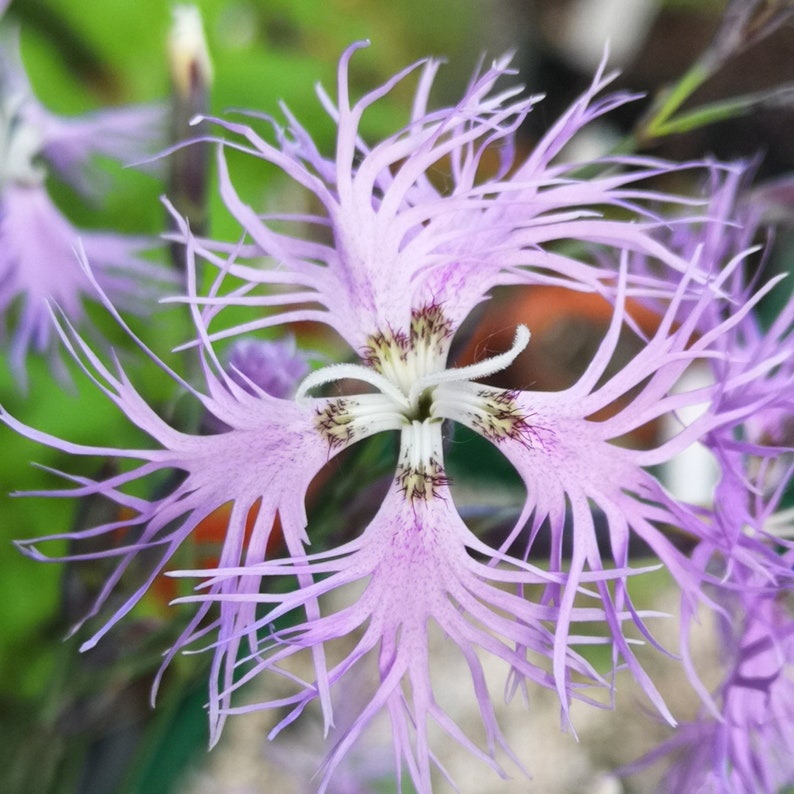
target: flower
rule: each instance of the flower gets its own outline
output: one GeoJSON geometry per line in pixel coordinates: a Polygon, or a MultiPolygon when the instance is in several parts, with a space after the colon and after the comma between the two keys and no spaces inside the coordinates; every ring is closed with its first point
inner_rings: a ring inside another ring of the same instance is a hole
{"type": "Polygon", "coordinates": [[[82,299],[94,293],[74,253],[79,240],[94,265],[103,288],[125,309],[140,311],[147,303],[157,282],[168,283],[170,278],[140,255],[154,244],[151,239],[97,231],[78,231],[51,200],[44,183],[49,169],[84,193],[97,189],[90,168],[93,155],[128,158],[140,155],[151,141],[160,112],[153,108],[131,108],[100,112],[82,117],[61,118],[50,113],[36,101],[19,59],[15,40],[0,41],[0,258],[0,315],[6,330],[13,328],[9,353],[11,366],[18,382],[24,385],[26,379],[25,362],[29,351],[48,352],[58,374],[64,375],[52,331],[49,302],[54,301],[76,322],[82,317],[82,299]]]}
{"type": "MultiPolygon", "coordinates": [[[[723,566],[721,581],[713,588],[715,601],[719,604],[717,640],[723,679],[713,696],[706,691],[694,675],[691,660],[687,660],[691,678],[705,701],[697,718],[678,727],[674,735],[625,771],[629,775],[668,756],[672,761],[661,783],[662,790],[722,794],[749,794],[782,791],[794,781],[794,617],[791,608],[791,573],[792,556],[790,552],[780,559],[780,568],[786,573],[775,582],[743,565],[723,566]]],[[[714,569],[719,557],[707,543],[693,555],[714,569]]]]}
{"type": "Polygon", "coordinates": [[[164,121],[163,109],[156,104],[106,109],[69,117],[54,114],[39,102],[28,79],[20,55],[17,31],[4,29],[0,41],[0,91],[2,102],[4,157],[3,178],[16,177],[22,182],[37,182],[44,172],[39,158],[64,181],[85,194],[91,195],[101,187],[102,172],[92,165],[96,155],[123,162],[135,161],[150,155],[162,141],[164,121]]]}
{"type": "Polygon", "coordinates": [[[227,369],[238,384],[244,387],[247,382],[251,382],[252,388],[257,387],[273,396],[283,398],[293,396],[299,383],[309,373],[309,364],[305,355],[297,348],[294,336],[290,336],[283,339],[271,341],[262,341],[251,338],[240,339],[232,346],[228,356],[227,369]]]}
{"type": "MultiPolygon", "coordinates": [[[[222,505],[233,504],[217,568],[171,574],[204,579],[198,593],[182,598],[197,610],[165,659],[208,638],[212,657],[209,710],[213,744],[228,714],[247,709],[288,707],[276,733],[318,699],[328,728],[333,723],[333,694],[370,652],[377,655],[381,680],[369,701],[332,748],[323,771],[321,789],[375,714],[386,709],[391,720],[398,777],[404,764],[418,791],[430,792],[435,757],[427,734],[431,721],[501,774],[495,748],[511,753],[496,721],[477,652],[493,653],[511,670],[512,690],[531,682],[557,690],[566,727],[572,698],[595,702],[589,688],[612,688],[578,646],[607,644],[615,667],[627,666],[667,721],[675,721],[633,651],[638,635],[652,641],[648,617],[629,596],[629,538],[636,534],[655,552],[692,603],[700,599],[703,573],[666,535],[668,525],[699,539],[713,531],[702,512],[673,498],[656,479],[653,469],[707,434],[745,420],[764,397],[729,402],[746,382],[746,369],[705,388],[679,393],[674,388],[691,363],[725,355],[720,343],[752,310],[764,291],[750,297],[703,335],[699,326],[732,284],[740,257],[715,273],[658,241],[664,222],[649,205],[677,199],[637,184],[676,167],[644,157],[593,163],[597,175],[587,178],[557,156],[581,127],[632,98],[624,94],[598,98],[610,79],[600,70],[591,86],[523,160],[516,160],[514,132],[538,100],[495,85],[509,70],[505,59],[476,75],[457,105],[433,111],[426,106],[438,62],[413,65],[351,105],[346,71],[357,44],[340,59],[337,103],[320,94],[338,129],[335,159],[325,159],[288,110],[286,131],[273,124],[275,145],[244,123],[214,119],[232,138],[217,147],[221,196],[246,233],[241,243],[197,239],[178,216],[176,238],[186,246],[188,302],[196,325],[204,382],[201,391],[183,380],[139,341],[142,349],[199,401],[219,432],[192,436],[170,426],[142,399],[119,364],[107,367],[64,319],[60,336],[85,371],[126,416],[157,443],[157,448],[136,450],[73,444],[29,427],[3,412],[6,424],[32,439],[76,455],[120,456],[140,463],[102,481],[74,477],[74,488],[45,492],[50,496],[102,495],[133,512],[135,517],[18,545],[26,554],[44,560],[41,543],[63,537],[75,543],[128,528],[130,543],[67,558],[120,560],[89,617],[97,615],[129,564],[146,550],[154,560],[150,575],[82,646],[91,647],[128,613],[198,525],[222,505]],[[451,343],[472,310],[498,285],[549,284],[601,294],[615,303],[611,323],[588,369],[574,385],[558,393],[494,388],[479,381],[507,367],[530,343],[530,330],[519,324],[511,348],[463,367],[449,362],[451,343]],[[389,491],[369,524],[338,547],[308,550],[314,534],[303,505],[309,484],[328,461],[363,439],[382,432],[398,434],[399,450],[389,491]],[[522,477],[527,497],[514,529],[498,548],[490,547],[459,516],[445,466],[445,439],[450,421],[466,426],[497,447],[522,477]],[[306,375],[294,396],[280,396],[250,376],[243,382],[221,366],[216,341],[305,320],[322,323],[346,341],[357,361],[327,365],[306,375]],[[486,739],[484,750],[462,732],[433,697],[427,639],[430,624],[438,625],[467,661],[486,739]],[[307,191],[318,210],[294,215],[262,216],[237,195],[224,154],[227,146],[277,166],[307,191]],[[364,111],[420,66],[419,85],[408,125],[371,148],[362,141],[359,123],[364,111]],[[630,296],[666,298],[657,329],[633,357],[609,372],[619,337],[633,328],[627,301],[630,296]],[[638,451],[618,444],[627,433],[658,417],[704,403],[707,409],[673,438],[638,451]],[[270,670],[293,681],[295,694],[267,703],[231,706],[231,696],[252,678],[270,670]],[[150,499],[130,495],[126,486],[173,469],[183,477],[150,499]],[[219,312],[233,304],[262,310],[253,321],[218,330],[210,328],[219,312]],[[281,665],[305,650],[314,660],[315,681],[296,680],[281,665]],[[330,612],[323,597],[350,585],[364,588],[357,601],[330,612]],[[527,561],[539,534],[550,537],[551,557],[543,567],[527,561]],[[631,271],[634,255],[651,258],[675,278],[631,271]],[[218,271],[207,295],[197,295],[199,263],[218,271]],[[356,637],[333,666],[326,661],[326,645],[356,637]],[[501,157],[496,175],[483,176],[483,157],[494,149],[501,157]],[[429,174],[447,165],[451,176],[446,191],[435,186],[429,174]],[[281,557],[268,544],[278,517],[283,540],[281,557]],[[609,248],[621,251],[618,268],[602,264],[609,248]],[[574,242],[586,253],[577,258],[556,245],[574,242]],[[606,549],[597,542],[596,515],[606,527],[606,549]],[[564,538],[571,534],[571,559],[563,553],[564,538]],[[273,580],[291,582],[292,590],[269,585],[273,580]],[[342,394],[322,390],[345,381],[342,394]],[[519,553],[511,550],[527,525],[519,553]]],[[[758,376],[775,367],[774,355],[753,362],[758,376]]],[[[127,328],[110,300],[107,309],[127,328]]]]}
{"type": "MultiPolygon", "coordinates": [[[[722,681],[713,694],[701,681],[689,644],[689,636],[697,619],[692,603],[682,604],[681,645],[683,666],[703,705],[697,718],[678,727],[674,735],[625,771],[632,774],[668,756],[672,761],[661,784],[663,790],[741,794],[782,791],[794,782],[794,618],[792,607],[794,547],[790,510],[780,510],[794,471],[794,445],[791,430],[794,376],[794,306],[789,302],[766,330],[751,313],[719,339],[722,352],[708,362],[715,383],[733,380],[738,388],[714,398],[722,411],[743,413],[748,403],[757,406],[738,426],[729,424],[712,430],[701,441],[718,462],[720,474],[712,505],[706,512],[710,529],[691,554],[691,562],[700,568],[717,625],[717,640],[722,681]]],[[[701,334],[711,333],[714,322],[730,308],[718,305],[702,319],[701,334]]],[[[733,292],[739,302],[749,300],[749,290],[740,286],[746,280],[738,277],[733,292]]],[[[732,202],[726,207],[739,214],[743,208],[732,202]]],[[[752,234],[752,222],[744,230],[752,234]]]]}
{"type": "Polygon", "coordinates": [[[669,755],[674,760],[661,783],[664,791],[708,792],[738,794],[781,791],[794,780],[794,709],[794,617],[785,601],[773,592],[761,592],[751,576],[746,583],[749,587],[748,594],[739,590],[727,603],[733,602],[729,615],[721,623],[720,654],[725,666],[725,676],[714,698],[714,711],[705,708],[696,720],[681,725],[672,738],[650,753],[635,768],[643,767],[669,755]]]}

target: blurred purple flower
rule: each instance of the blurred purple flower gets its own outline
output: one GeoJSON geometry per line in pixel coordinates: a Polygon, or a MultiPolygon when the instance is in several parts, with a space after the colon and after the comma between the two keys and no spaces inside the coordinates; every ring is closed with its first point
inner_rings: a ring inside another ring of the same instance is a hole
{"type": "MultiPolygon", "coordinates": [[[[710,693],[698,674],[688,638],[698,620],[693,603],[682,603],[681,646],[684,669],[704,704],[698,719],[680,726],[674,736],[626,771],[635,772],[668,756],[672,762],[662,782],[660,790],[721,794],[750,794],[781,791],[794,784],[794,570],[794,526],[791,512],[779,509],[794,471],[794,436],[791,425],[794,406],[794,306],[790,301],[767,330],[750,313],[719,339],[721,354],[709,360],[715,383],[735,381],[736,389],[715,395],[715,403],[724,413],[742,412],[749,403],[757,407],[739,426],[725,425],[710,432],[701,440],[719,462],[720,477],[707,518],[711,529],[691,555],[692,564],[700,568],[717,622],[719,661],[725,676],[716,692],[710,693]]],[[[750,294],[736,280],[735,301],[750,300],[750,294]]],[[[709,317],[712,322],[731,308],[726,305],[709,317]]],[[[700,332],[707,334],[712,330],[703,322],[700,332]]]]}
{"type": "Polygon", "coordinates": [[[152,239],[76,229],[52,201],[44,183],[50,169],[76,188],[89,193],[94,182],[90,170],[94,154],[125,159],[139,156],[157,140],[153,137],[161,112],[153,108],[129,108],[105,111],[68,119],[49,113],[34,97],[18,55],[16,38],[5,36],[0,41],[0,318],[0,329],[11,331],[10,362],[16,379],[23,385],[26,379],[25,361],[30,350],[49,353],[58,374],[64,375],[54,342],[48,302],[55,302],[74,322],[82,319],[82,298],[95,296],[74,252],[80,243],[94,266],[100,283],[121,308],[134,310],[147,305],[154,294],[154,283],[174,280],[140,255],[154,244],[152,239]]]}
{"type": "MultiPolygon", "coordinates": [[[[716,271],[658,241],[663,222],[648,207],[665,196],[636,184],[675,167],[646,157],[607,161],[587,180],[557,155],[584,125],[632,98],[626,94],[597,98],[611,78],[602,74],[525,158],[517,162],[513,134],[538,100],[494,87],[509,71],[505,60],[476,75],[457,106],[428,111],[428,96],[439,63],[431,60],[405,70],[352,105],[346,72],[355,45],[340,60],[337,104],[320,94],[338,129],[335,160],[326,160],[287,110],[288,130],[275,127],[276,146],[244,124],[214,120],[235,138],[218,146],[220,191],[248,238],[238,245],[197,240],[182,221],[177,235],[187,247],[189,302],[198,332],[206,389],[200,393],[159,362],[227,431],[199,437],[171,428],[144,402],[119,366],[105,366],[66,322],[61,336],[89,376],[158,447],[150,450],[80,446],[45,434],[3,413],[4,422],[30,438],[73,454],[122,456],[142,463],[101,482],[74,477],[75,488],[45,492],[51,496],[103,495],[134,512],[136,517],[19,545],[34,558],[45,559],[38,543],[63,537],[76,542],[132,526],[139,532],[130,544],[67,559],[121,558],[89,618],[98,613],[129,564],[145,549],[160,555],[149,577],[82,647],[91,647],[131,609],[200,521],[224,504],[233,504],[218,569],[171,573],[205,578],[205,592],[182,599],[198,604],[196,613],[165,659],[209,636],[213,655],[209,704],[212,743],[216,742],[227,714],[259,708],[288,708],[275,734],[318,699],[328,728],[333,722],[333,694],[371,651],[378,657],[380,681],[374,694],[333,747],[322,774],[321,790],[372,718],[384,708],[391,719],[398,777],[404,764],[418,791],[431,791],[431,765],[442,767],[429,745],[431,721],[501,774],[496,745],[511,753],[499,729],[478,654],[481,650],[505,660],[516,687],[528,680],[557,690],[566,727],[572,698],[590,699],[587,686],[612,687],[576,649],[583,644],[609,644],[614,667],[627,666],[664,718],[675,721],[633,651],[636,633],[652,641],[646,618],[628,596],[629,540],[634,533],[653,549],[693,604],[700,599],[704,572],[667,538],[669,525],[696,538],[710,538],[714,530],[701,511],[675,500],[658,482],[652,470],[711,432],[734,427],[764,404],[765,394],[738,394],[749,378],[746,364],[711,386],[677,393],[679,378],[693,362],[729,356],[720,344],[747,317],[766,290],[749,297],[722,318],[711,310],[733,284],[740,257],[716,271]],[[519,325],[512,348],[463,368],[448,365],[451,342],[468,314],[498,285],[553,284],[606,295],[615,302],[612,323],[579,382],[558,393],[496,389],[477,382],[509,365],[529,343],[529,330],[519,325]],[[400,433],[399,454],[391,489],[364,532],[338,548],[310,553],[304,501],[308,485],[328,460],[358,441],[385,430],[400,433]],[[515,467],[526,486],[526,500],[514,530],[499,549],[472,534],[456,511],[443,460],[446,419],[465,425],[495,445],[515,467]],[[228,373],[215,355],[213,340],[304,320],[323,323],[347,341],[359,362],[326,366],[305,376],[292,400],[271,393],[265,381],[228,373]],[[238,198],[223,153],[227,145],[277,165],[311,194],[318,214],[262,216],[238,198]],[[464,734],[435,700],[431,684],[427,634],[431,622],[438,625],[467,661],[486,739],[485,750],[464,734]],[[422,65],[411,120],[404,129],[369,148],[359,134],[362,113],[422,65]],[[639,353],[609,373],[620,335],[630,327],[628,296],[666,298],[658,327],[639,353]],[[673,438],[641,451],[619,444],[628,433],[651,421],[696,405],[706,409],[673,438]],[[293,695],[267,703],[231,707],[231,694],[265,670],[285,675],[297,685],[293,695]],[[186,475],[170,492],[149,500],[127,494],[128,483],[174,468],[186,475]],[[232,304],[265,310],[249,323],[211,333],[216,314],[232,304]],[[622,251],[618,269],[573,257],[554,244],[575,240],[588,256],[609,247],[622,251]],[[313,657],[316,681],[294,680],[280,665],[304,649],[313,657]],[[321,596],[355,583],[365,586],[357,602],[329,613],[321,596]],[[535,567],[526,558],[540,532],[550,536],[549,566],[535,567]],[[669,279],[631,270],[632,256],[649,257],[675,275],[669,279]],[[196,295],[198,260],[219,270],[207,296],[196,295]],[[340,662],[328,667],[325,645],[357,636],[340,662]],[[365,385],[342,396],[312,396],[318,388],[342,381],[365,385]],[[286,554],[270,559],[267,548],[278,515],[286,554]],[[593,510],[604,516],[608,550],[602,559],[593,510]],[[449,164],[451,182],[442,193],[428,175],[449,164]],[[501,155],[495,175],[482,175],[486,150],[501,155]],[[286,593],[266,586],[274,576],[298,584],[286,593]],[[528,524],[530,535],[517,555],[508,551],[528,524]],[[563,535],[572,533],[572,558],[563,558],[563,535]],[[223,294],[227,274],[243,281],[223,294]],[[257,518],[248,539],[245,522],[254,508],[257,518]],[[266,255],[275,267],[245,262],[266,255]],[[293,618],[289,628],[275,628],[282,616],[293,618]],[[707,315],[711,329],[698,332],[707,315]]],[[[751,363],[753,376],[762,377],[778,363],[774,353],[751,363]]]]}
{"type": "MultiPolygon", "coordinates": [[[[696,792],[700,794],[755,794],[759,792],[780,792],[794,783],[794,619],[790,577],[783,588],[741,564],[725,569],[725,577],[714,596],[717,603],[719,661],[725,676],[715,694],[706,693],[698,681],[705,703],[698,718],[678,727],[674,736],[652,751],[626,771],[632,774],[667,757],[671,762],[661,784],[661,791],[696,792]]],[[[700,548],[694,556],[713,565],[712,549],[700,548]]],[[[789,552],[779,563],[790,572],[794,558],[789,552]]]]}
{"type": "Polygon", "coordinates": [[[250,383],[249,391],[259,388],[274,397],[285,398],[293,396],[299,383],[308,373],[310,369],[306,354],[298,350],[294,336],[288,336],[282,339],[270,341],[251,339],[238,340],[232,345],[227,358],[227,368],[233,380],[243,387],[250,383]]]}
{"type": "MultiPolygon", "coordinates": [[[[89,196],[100,188],[103,172],[95,166],[95,157],[100,156],[127,163],[151,156],[163,142],[167,118],[163,107],[155,104],[107,109],[67,117],[54,114],[38,101],[25,71],[20,55],[17,31],[3,28],[0,38],[0,95],[2,99],[4,178],[19,176],[20,169],[27,172],[36,171],[43,177],[43,171],[35,167],[44,165],[73,187],[89,196]]],[[[41,181],[24,179],[20,181],[41,181]]]]}

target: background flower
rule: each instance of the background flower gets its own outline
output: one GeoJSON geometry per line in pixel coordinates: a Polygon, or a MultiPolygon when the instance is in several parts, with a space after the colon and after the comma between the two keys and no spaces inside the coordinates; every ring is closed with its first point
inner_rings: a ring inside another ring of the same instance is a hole
{"type": "Polygon", "coordinates": [[[104,288],[114,295],[123,309],[141,311],[156,295],[155,284],[173,282],[163,270],[146,261],[141,253],[155,244],[151,238],[125,236],[114,232],[78,231],[51,200],[45,182],[49,169],[83,192],[89,191],[90,170],[97,155],[132,160],[155,148],[163,111],[152,107],[102,111],[82,117],[62,118],[47,111],[35,98],[19,58],[16,37],[6,31],[0,44],[0,112],[2,160],[0,173],[0,311],[6,331],[11,330],[10,364],[19,382],[24,384],[26,359],[31,349],[38,353],[48,352],[56,372],[62,377],[66,374],[59,362],[53,338],[49,302],[55,303],[76,322],[83,317],[82,301],[92,290],[79,264],[75,250],[81,244],[96,267],[104,288]]]}

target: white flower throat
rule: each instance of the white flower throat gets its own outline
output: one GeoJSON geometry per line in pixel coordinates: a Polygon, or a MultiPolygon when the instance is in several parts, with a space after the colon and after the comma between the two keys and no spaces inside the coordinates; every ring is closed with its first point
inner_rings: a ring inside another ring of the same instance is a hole
{"type": "Polygon", "coordinates": [[[409,334],[377,334],[371,338],[364,357],[367,364],[338,364],[319,369],[305,378],[297,392],[297,400],[304,400],[311,389],[344,379],[358,380],[374,386],[379,392],[325,399],[317,408],[316,427],[331,449],[342,447],[382,431],[400,430],[401,438],[396,482],[409,500],[430,498],[447,482],[443,467],[441,424],[444,419],[455,420],[474,429],[496,443],[506,438],[528,439],[531,435],[527,418],[515,402],[515,393],[474,383],[474,379],[485,377],[508,367],[528,344],[531,335],[525,325],[518,326],[513,344],[506,352],[469,366],[445,369],[446,358],[451,330],[437,305],[414,312],[409,334]]]}
{"type": "Polygon", "coordinates": [[[43,143],[41,131],[25,119],[24,112],[25,98],[19,94],[12,94],[0,99],[0,188],[13,184],[24,186],[37,186],[43,183],[47,173],[39,160],[43,143]]]}

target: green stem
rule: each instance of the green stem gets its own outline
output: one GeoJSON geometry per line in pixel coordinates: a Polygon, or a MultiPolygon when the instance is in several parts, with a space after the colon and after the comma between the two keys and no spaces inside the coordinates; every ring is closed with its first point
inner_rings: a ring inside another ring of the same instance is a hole
{"type": "Polygon", "coordinates": [[[670,119],[655,127],[654,136],[659,137],[686,132],[711,124],[751,113],[758,110],[794,104],[794,86],[787,85],[773,89],[744,95],[704,105],[670,119]]]}
{"type": "Polygon", "coordinates": [[[662,91],[654,102],[645,118],[641,120],[637,128],[636,139],[641,142],[660,137],[664,135],[663,130],[677,111],[695,91],[711,77],[712,72],[705,59],[701,58],[689,69],[675,85],[662,91]]]}

